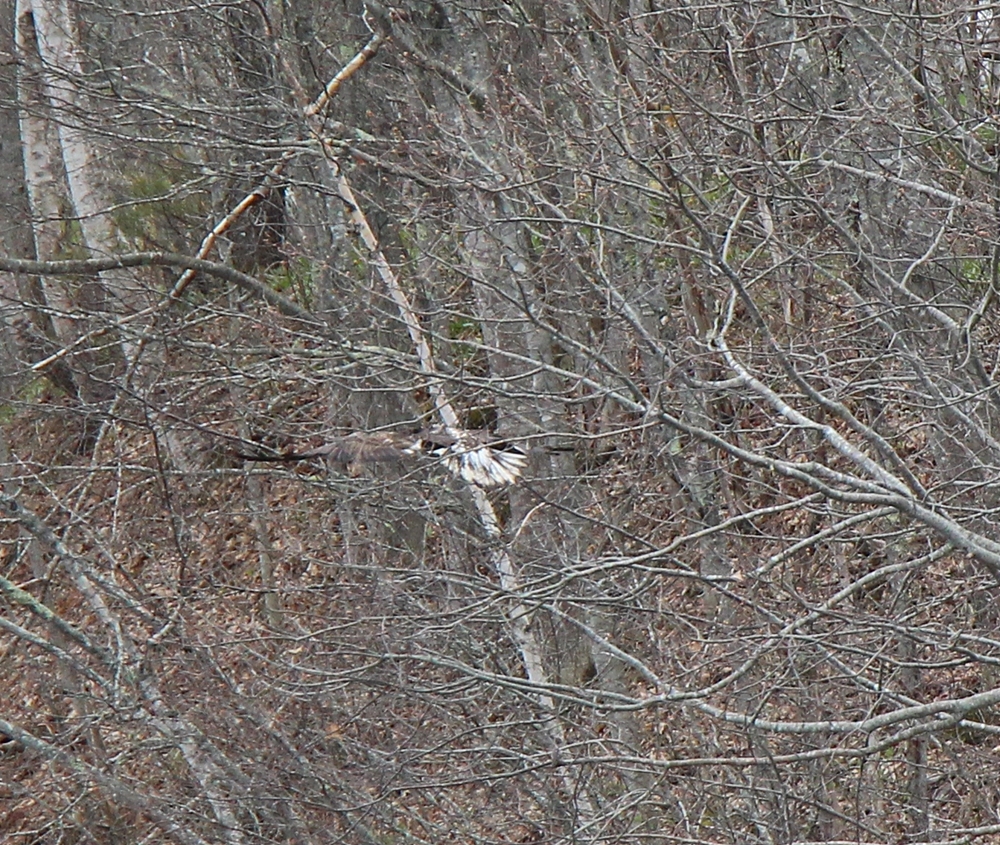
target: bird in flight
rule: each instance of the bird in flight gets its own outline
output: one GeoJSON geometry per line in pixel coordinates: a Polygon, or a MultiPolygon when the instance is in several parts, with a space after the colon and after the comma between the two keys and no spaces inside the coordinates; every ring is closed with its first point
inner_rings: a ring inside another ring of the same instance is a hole
{"type": "Polygon", "coordinates": [[[236,457],[252,461],[299,461],[320,458],[344,465],[351,476],[361,475],[369,465],[381,462],[398,462],[421,455],[430,455],[439,459],[448,471],[469,483],[485,488],[512,485],[519,479],[527,462],[527,456],[520,450],[495,446],[476,433],[442,427],[427,429],[415,435],[392,432],[356,432],[332,439],[319,447],[305,451],[261,452],[254,454],[235,452],[236,457]]]}

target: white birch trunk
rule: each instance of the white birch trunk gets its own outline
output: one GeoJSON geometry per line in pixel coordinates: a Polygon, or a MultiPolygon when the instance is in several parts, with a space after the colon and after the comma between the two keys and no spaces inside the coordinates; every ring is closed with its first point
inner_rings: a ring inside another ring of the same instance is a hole
{"type": "MultiPolygon", "coordinates": [[[[71,117],[55,121],[59,149],[64,166],[70,213],[78,221],[84,247],[93,256],[113,255],[119,250],[119,240],[107,212],[108,205],[103,194],[99,160],[94,155],[94,140],[78,127],[76,116],[91,115],[94,111],[80,84],[83,74],[76,24],[68,0],[19,0],[20,14],[31,13],[34,22],[35,48],[42,65],[42,89],[50,109],[71,117]]],[[[132,274],[122,271],[107,271],[101,274],[102,284],[97,292],[97,302],[87,304],[107,309],[117,317],[137,310],[142,304],[142,292],[135,282],[132,274]]],[[[131,358],[129,344],[122,344],[126,359],[131,358]]]]}
{"type": "MultiPolygon", "coordinates": [[[[62,245],[62,228],[63,200],[65,193],[58,139],[52,122],[39,116],[39,106],[44,106],[42,91],[22,64],[18,81],[19,123],[25,180],[32,218],[32,231],[36,256],[40,261],[58,257],[62,245]]],[[[42,282],[47,304],[57,312],[51,316],[61,342],[69,344],[76,334],[74,323],[67,317],[75,310],[70,293],[54,276],[42,282]]],[[[31,21],[31,0],[18,0],[16,8],[15,37],[19,53],[31,55],[34,45],[34,31],[31,21]]]]}

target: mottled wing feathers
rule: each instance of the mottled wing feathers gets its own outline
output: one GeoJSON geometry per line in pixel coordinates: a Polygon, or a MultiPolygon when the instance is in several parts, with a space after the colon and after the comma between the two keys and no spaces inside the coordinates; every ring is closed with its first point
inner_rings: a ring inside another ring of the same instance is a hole
{"type": "Polygon", "coordinates": [[[383,462],[399,461],[421,453],[427,453],[440,459],[452,474],[470,483],[483,487],[505,486],[515,483],[526,465],[526,456],[520,451],[495,448],[473,433],[443,429],[429,429],[416,436],[390,432],[358,432],[334,439],[317,448],[300,452],[288,452],[265,455],[236,454],[243,459],[259,461],[292,461],[322,458],[345,465],[350,475],[359,475],[367,465],[383,462]]]}
{"type": "Polygon", "coordinates": [[[301,451],[290,450],[281,452],[250,454],[236,451],[236,456],[250,461],[290,462],[321,458],[350,466],[379,462],[398,460],[408,454],[407,449],[413,446],[413,438],[404,438],[397,434],[380,432],[372,433],[358,432],[342,437],[337,437],[318,447],[301,451]]]}
{"type": "Polygon", "coordinates": [[[372,433],[356,432],[341,438],[337,438],[309,453],[302,453],[302,457],[315,457],[324,456],[335,462],[351,465],[401,460],[407,453],[407,448],[411,447],[413,438],[407,438],[391,433],[372,433]]]}

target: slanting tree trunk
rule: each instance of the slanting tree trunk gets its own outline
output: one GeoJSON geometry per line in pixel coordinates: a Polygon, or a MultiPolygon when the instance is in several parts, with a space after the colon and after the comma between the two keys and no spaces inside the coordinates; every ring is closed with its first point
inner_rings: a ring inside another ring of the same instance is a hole
{"type": "MultiPolygon", "coordinates": [[[[474,483],[468,483],[467,488],[472,500],[480,527],[490,548],[491,565],[502,587],[512,600],[507,614],[512,638],[516,644],[526,675],[535,692],[543,738],[554,758],[561,759],[568,749],[565,730],[556,713],[555,702],[545,689],[549,682],[540,637],[531,623],[531,611],[521,600],[521,575],[510,552],[502,544],[502,528],[495,508],[485,491],[474,483]]],[[[328,149],[328,177],[336,194],[348,210],[348,220],[365,249],[367,259],[386,290],[411,341],[436,414],[447,428],[457,430],[463,426],[448,395],[438,380],[438,365],[425,332],[407,293],[386,257],[342,168],[328,149]]],[[[307,99],[301,83],[287,58],[279,53],[279,60],[286,79],[303,109],[306,125],[317,138],[322,137],[322,125],[319,118],[330,97],[339,87],[339,79],[356,63],[359,67],[378,47],[384,36],[376,33],[365,48],[326,87],[323,94],[311,102],[307,99]]],[[[569,816],[580,814],[584,825],[595,816],[595,806],[584,784],[566,771],[563,775],[567,792],[575,797],[576,813],[568,812],[569,816]]]]}

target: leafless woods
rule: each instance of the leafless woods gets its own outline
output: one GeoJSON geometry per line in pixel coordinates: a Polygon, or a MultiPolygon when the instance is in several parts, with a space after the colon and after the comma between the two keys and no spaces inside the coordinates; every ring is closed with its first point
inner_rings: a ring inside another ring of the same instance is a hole
{"type": "Polygon", "coordinates": [[[995,4],[748,2],[232,2],[5,0],[0,65],[0,394],[0,828],[14,843],[619,843],[994,842],[998,835],[1000,399],[996,383],[1000,265],[1000,32],[995,4]],[[398,448],[399,433],[435,426],[476,435],[519,483],[482,484],[446,449],[425,465],[338,458],[253,466],[235,454],[320,453],[359,431],[398,448]]]}

